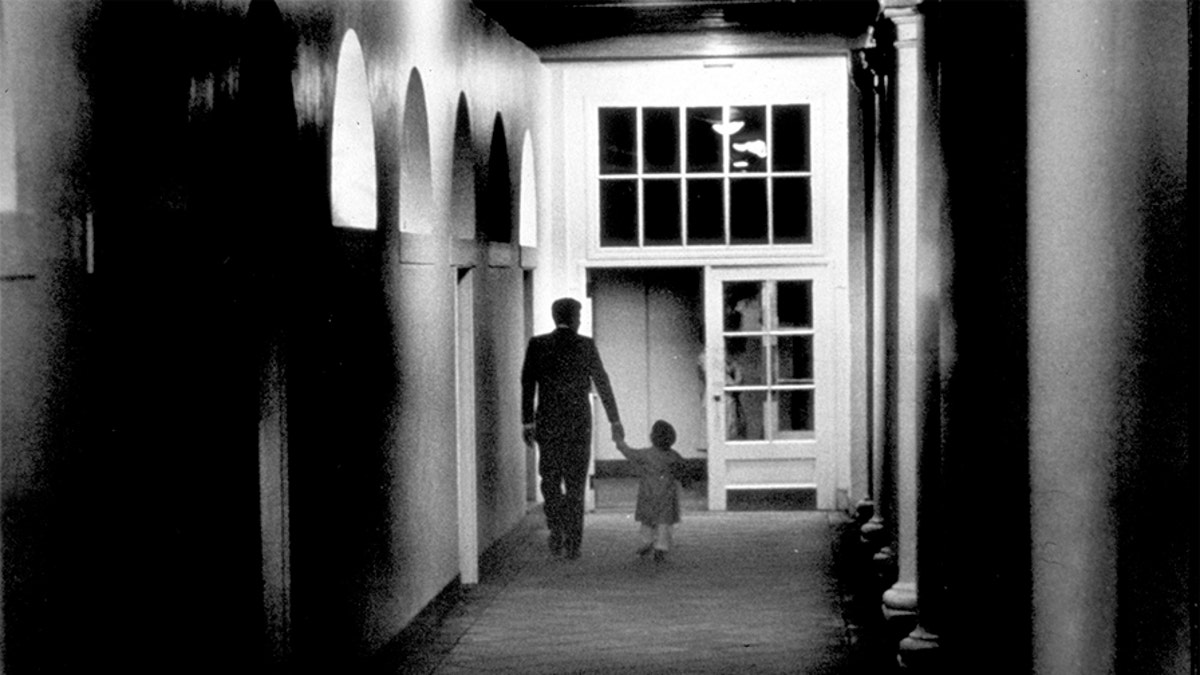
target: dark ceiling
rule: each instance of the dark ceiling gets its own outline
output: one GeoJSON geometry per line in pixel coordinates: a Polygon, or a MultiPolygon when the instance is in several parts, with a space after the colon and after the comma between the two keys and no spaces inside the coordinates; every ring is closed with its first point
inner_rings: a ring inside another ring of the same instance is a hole
{"type": "Polygon", "coordinates": [[[850,38],[863,34],[878,14],[879,0],[474,0],[474,4],[500,24],[513,36],[539,52],[584,43],[637,36],[683,35],[688,34],[831,36],[850,38]]]}

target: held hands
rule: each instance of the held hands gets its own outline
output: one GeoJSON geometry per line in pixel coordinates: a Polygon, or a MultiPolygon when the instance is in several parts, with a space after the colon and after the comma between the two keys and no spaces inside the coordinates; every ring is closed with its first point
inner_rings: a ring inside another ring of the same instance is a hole
{"type": "Polygon", "coordinates": [[[612,439],[619,447],[624,443],[625,437],[625,433],[622,424],[619,422],[615,422],[611,424],[612,434],[612,439]]]}
{"type": "Polygon", "coordinates": [[[619,451],[626,453],[630,448],[625,439],[624,429],[620,422],[616,422],[612,424],[612,438],[619,451]]]}

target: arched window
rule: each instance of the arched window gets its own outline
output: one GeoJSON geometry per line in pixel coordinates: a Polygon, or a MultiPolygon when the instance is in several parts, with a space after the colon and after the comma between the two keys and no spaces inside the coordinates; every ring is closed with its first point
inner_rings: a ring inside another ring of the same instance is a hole
{"type": "Polygon", "coordinates": [[[330,185],[333,225],[341,227],[372,230],[377,229],[377,179],[374,130],[365,63],[361,46],[355,31],[351,29],[344,36],[338,58],[334,99],[330,185]]]}
{"type": "Polygon", "coordinates": [[[483,211],[479,214],[483,236],[489,242],[512,243],[513,222],[510,165],[504,120],[500,113],[495,114],[487,171],[487,180],[483,187],[483,211]]]}
{"type": "Polygon", "coordinates": [[[424,90],[421,75],[415,67],[411,72],[407,89],[401,135],[400,160],[401,172],[400,177],[399,226],[400,232],[430,234],[434,220],[431,203],[431,170],[429,132],[424,90]]]}
{"type": "Polygon", "coordinates": [[[530,132],[526,131],[523,141],[521,164],[519,203],[519,245],[529,247],[536,247],[538,242],[538,212],[535,163],[532,138],[530,132]]]}
{"type": "Polygon", "coordinates": [[[476,221],[474,150],[472,140],[469,108],[465,94],[460,94],[457,108],[453,152],[453,160],[451,184],[451,225],[454,236],[460,239],[473,239],[475,235],[476,221]]]}

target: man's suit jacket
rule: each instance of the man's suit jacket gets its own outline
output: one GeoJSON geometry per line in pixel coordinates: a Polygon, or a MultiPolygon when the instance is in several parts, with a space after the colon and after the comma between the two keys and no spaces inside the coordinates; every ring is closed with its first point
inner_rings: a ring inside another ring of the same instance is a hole
{"type": "Polygon", "coordinates": [[[522,371],[522,422],[536,424],[536,439],[540,444],[555,443],[587,444],[591,433],[591,413],[588,396],[593,384],[603,404],[610,423],[619,422],[619,415],[611,384],[593,340],[566,328],[558,328],[554,332],[533,337],[528,344],[522,371]]]}

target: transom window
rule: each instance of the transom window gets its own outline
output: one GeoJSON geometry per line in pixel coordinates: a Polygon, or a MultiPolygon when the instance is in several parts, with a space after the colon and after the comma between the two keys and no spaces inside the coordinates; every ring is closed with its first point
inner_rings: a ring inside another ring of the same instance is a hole
{"type": "Polygon", "coordinates": [[[812,244],[812,200],[810,144],[810,108],[808,104],[686,107],[599,107],[599,240],[602,247],[672,247],[812,244]]]}

